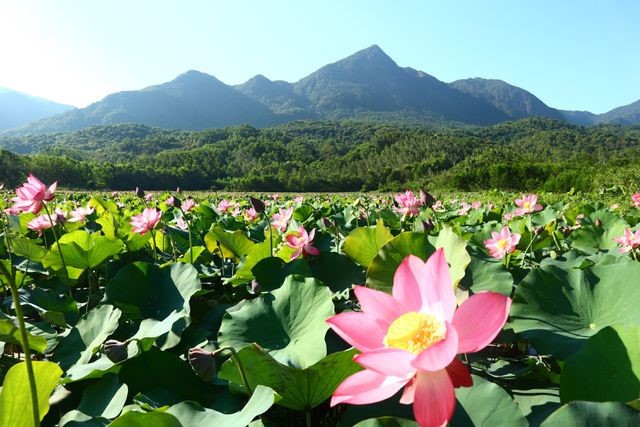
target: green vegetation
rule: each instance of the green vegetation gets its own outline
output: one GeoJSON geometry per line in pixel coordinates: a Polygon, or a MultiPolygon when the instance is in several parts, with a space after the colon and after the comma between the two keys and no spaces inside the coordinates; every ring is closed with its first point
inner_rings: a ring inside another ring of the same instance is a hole
{"type": "Polygon", "coordinates": [[[256,129],[247,125],[201,131],[166,130],[131,124],[92,127],[78,132],[0,138],[0,146],[20,155],[0,150],[0,181],[13,187],[28,171],[72,188],[103,189],[130,189],[138,186],[149,190],[170,188],[275,191],[331,191],[398,190],[407,187],[417,187],[467,191],[489,189],[511,190],[582,191],[598,190],[604,187],[621,186],[634,190],[640,176],[640,127],[601,125],[587,128],[547,119],[530,118],[483,128],[425,128],[357,122],[333,122],[311,121],[296,122],[266,129],[256,129]]]}

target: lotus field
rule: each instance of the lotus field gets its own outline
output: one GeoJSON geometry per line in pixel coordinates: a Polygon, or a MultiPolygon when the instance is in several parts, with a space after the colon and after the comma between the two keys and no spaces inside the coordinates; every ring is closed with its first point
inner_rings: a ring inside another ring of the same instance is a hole
{"type": "Polygon", "coordinates": [[[394,195],[323,195],[143,193],[69,193],[30,175],[19,189],[0,189],[0,384],[0,426],[299,426],[509,426],[640,425],[640,194],[625,197],[616,206],[574,197],[564,201],[542,194],[486,194],[481,202],[408,191],[394,195]]]}

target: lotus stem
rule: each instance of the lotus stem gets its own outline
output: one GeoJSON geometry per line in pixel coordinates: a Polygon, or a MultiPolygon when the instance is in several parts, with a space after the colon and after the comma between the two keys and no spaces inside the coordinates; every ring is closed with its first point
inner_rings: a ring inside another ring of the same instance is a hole
{"type": "Polygon", "coordinates": [[[14,277],[6,268],[2,262],[0,262],[0,271],[7,279],[14,303],[16,316],[18,321],[18,325],[20,332],[20,339],[24,354],[31,397],[33,417],[35,425],[39,427],[40,425],[40,418],[38,400],[37,389],[31,358],[31,353],[28,340],[27,332],[18,292],[14,277]]]}

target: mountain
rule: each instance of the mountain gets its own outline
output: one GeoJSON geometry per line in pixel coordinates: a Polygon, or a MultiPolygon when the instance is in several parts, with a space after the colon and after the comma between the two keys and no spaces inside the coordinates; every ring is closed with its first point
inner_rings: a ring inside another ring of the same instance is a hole
{"type": "Polygon", "coordinates": [[[325,66],[294,84],[294,91],[308,99],[322,117],[328,119],[350,118],[375,114],[379,117],[403,115],[441,121],[455,121],[473,124],[490,124],[509,119],[506,115],[491,105],[452,88],[426,73],[409,68],[401,68],[375,44],[337,62],[325,66]]]}
{"type": "Polygon", "coordinates": [[[354,119],[365,121],[417,124],[448,124],[489,125],[522,118],[539,116],[586,126],[599,123],[640,124],[640,101],[601,115],[578,111],[560,111],[548,106],[530,92],[502,81],[476,78],[460,80],[447,84],[422,71],[407,67],[400,67],[376,44],[323,67],[294,83],[271,80],[259,74],[240,85],[229,86],[210,75],[192,70],[169,82],[138,90],[115,93],[85,108],[72,110],[3,132],[8,135],[21,135],[76,130],[97,125],[136,123],[163,128],[194,130],[247,124],[257,127],[265,127],[301,119],[324,120],[354,119]]]}
{"type": "Polygon", "coordinates": [[[294,92],[294,88],[293,84],[283,81],[272,81],[260,74],[258,74],[243,84],[234,86],[236,90],[256,100],[269,108],[277,115],[282,116],[286,121],[305,119],[316,119],[317,115],[310,104],[308,99],[294,92]]]}
{"type": "Polygon", "coordinates": [[[125,91],[109,95],[100,101],[86,107],[41,120],[23,128],[15,130],[15,134],[55,132],[83,129],[90,126],[123,123],[137,123],[165,128],[172,128],[196,130],[227,126],[231,124],[247,123],[259,127],[269,126],[280,122],[277,116],[266,106],[223,83],[214,77],[197,71],[188,71],[170,82],[145,88],[137,91],[125,91]]]}
{"type": "Polygon", "coordinates": [[[73,109],[74,107],[57,103],[44,99],[36,97],[4,88],[0,88],[0,130],[18,127],[33,121],[69,110],[73,109]]]}
{"type": "Polygon", "coordinates": [[[460,91],[491,104],[506,114],[513,119],[519,119],[534,116],[538,116],[550,118],[557,120],[566,120],[561,112],[544,104],[541,100],[529,92],[521,88],[509,84],[501,80],[476,78],[453,81],[450,86],[460,91]]]}
{"type": "Polygon", "coordinates": [[[628,125],[631,124],[640,124],[640,100],[622,107],[616,108],[598,116],[597,123],[607,123],[628,125]]]}

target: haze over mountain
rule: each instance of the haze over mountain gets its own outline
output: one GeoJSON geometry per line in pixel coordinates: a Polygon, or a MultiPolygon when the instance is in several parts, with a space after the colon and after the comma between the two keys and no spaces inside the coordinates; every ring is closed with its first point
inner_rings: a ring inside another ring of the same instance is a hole
{"type": "Polygon", "coordinates": [[[44,99],[11,90],[4,88],[0,88],[0,130],[12,128],[21,126],[39,119],[73,109],[74,107],[57,103],[44,99]]]}
{"type": "Polygon", "coordinates": [[[264,127],[301,119],[354,119],[385,122],[397,122],[421,124],[444,123],[487,125],[533,116],[540,116],[582,125],[602,123],[635,124],[640,123],[640,101],[600,115],[576,111],[561,111],[548,106],[528,91],[498,80],[476,78],[460,80],[447,84],[422,71],[400,67],[375,44],[337,62],[325,66],[296,82],[272,81],[259,74],[241,85],[229,86],[210,75],[195,71],[190,71],[169,82],[134,91],[117,92],[85,108],[65,112],[7,132],[13,135],[78,130],[89,126],[122,123],[139,123],[157,127],[196,130],[242,124],[264,127]]]}

